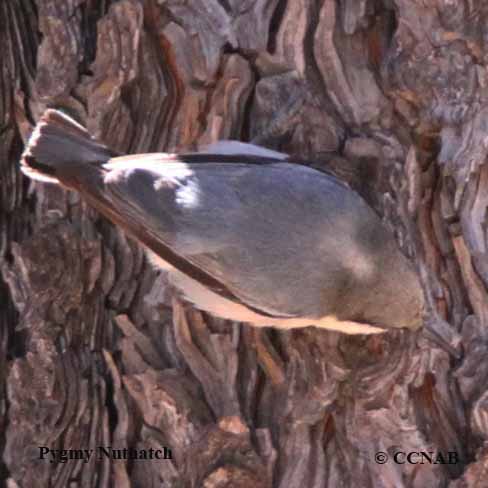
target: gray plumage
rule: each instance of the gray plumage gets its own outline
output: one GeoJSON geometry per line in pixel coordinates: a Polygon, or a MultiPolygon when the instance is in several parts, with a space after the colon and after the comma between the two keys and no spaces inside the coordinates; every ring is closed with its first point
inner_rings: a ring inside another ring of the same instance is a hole
{"type": "Polygon", "coordinates": [[[228,318],[247,321],[256,325],[274,325],[280,327],[315,325],[351,332],[377,332],[386,327],[418,328],[422,323],[423,295],[417,276],[378,217],[359,195],[331,175],[285,160],[286,155],[237,142],[221,143],[207,149],[215,153],[174,155],[154,154],[116,157],[114,152],[92,139],[86,131],[60,112],[48,109],[34,132],[22,158],[22,169],[31,177],[56,181],[81,193],[91,204],[156,254],[155,262],[167,263],[174,282],[198,307],[228,318]],[[365,325],[357,328],[351,322],[365,325]]]}

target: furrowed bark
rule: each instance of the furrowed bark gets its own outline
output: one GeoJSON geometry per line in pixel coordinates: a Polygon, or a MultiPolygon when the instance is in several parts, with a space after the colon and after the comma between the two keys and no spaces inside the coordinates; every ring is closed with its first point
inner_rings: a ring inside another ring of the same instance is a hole
{"type": "Polygon", "coordinates": [[[12,486],[92,486],[297,487],[334,486],[482,487],[488,465],[488,273],[486,216],[488,203],[487,135],[488,97],[486,30],[488,10],[482,3],[397,0],[287,0],[160,2],[153,0],[14,0],[0,3],[0,361],[0,476],[12,486]],[[395,232],[400,247],[418,266],[431,310],[461,336],[462,358],[456,360],[427,340],[423,333],[393,332],[377,337],[350,337],[311,328],[293,331],[258,330],[208,317],[184,304],[146,260],[141,248],[69,191],[27,181],[19,172],[18,160],[31,128],[46,107],[61,107],[85,123],[92,133],[120,152],[179,151],[227,138],[251,141],[310,160],[313,167],[335,171],[363,195],[395,232]],[[99,446],[141,449],[171,448],[172,459],[142,461],[95,459],[52,463],[39,457],[42,445],[55,449],[95,449],[99,446]],[[394,463],[394,452],[456,453],[456,463],[394,463]],[[374,461],[379,450],[391,457],[385,465],[374,461]]]}

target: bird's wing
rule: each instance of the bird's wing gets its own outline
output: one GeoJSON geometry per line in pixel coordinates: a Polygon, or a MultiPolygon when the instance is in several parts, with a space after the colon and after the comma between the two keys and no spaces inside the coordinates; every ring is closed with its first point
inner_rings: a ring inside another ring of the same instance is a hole
{"type": "Polygon", "coordinates": [[[280,152],[249,143],[245,143],[237,140],[221,140],[214,143],[200,147],[199,153],[211,154],[216,155],[216,154],[237,155],[240,157],[243,155],[249,156],[250,155],[258,156],[266,158],[271,158],[284,161],[289,159],[289,155],[285,153],[280,152]]]}
{"type": "Polygon", "coordinates": [[[171,265],[220,294],[243,304],[264,315],[285,317],[321,315],[324,303],[335,304],[342,289],[351,279],[351,259],[367,261],[368,256],[359,240],[361,229],[370,222],[377,224],[373,213],[355,193],[340,184],[333,178],[307,167],[270,160],[263,164],[248,158],[245,164],[242,157],[226,156],[222,162],[222,156],[194,155],[185,162],[164,159],[164,155],[148,155],[143,157],[128,156],[111,160],[104,166],[107,171],[101,195],[112,213],[109,217],[124,227],[171,265]]]}

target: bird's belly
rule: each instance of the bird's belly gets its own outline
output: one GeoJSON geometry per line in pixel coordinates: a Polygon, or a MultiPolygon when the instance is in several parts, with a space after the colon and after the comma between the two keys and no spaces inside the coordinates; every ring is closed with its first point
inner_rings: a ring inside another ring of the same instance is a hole
{"type": "Polygon", "coordinates": [[[363,334],[384,333],[384,329],[361,323],[349,321],[341,321],[331,315],[320,318],[294,317],[271,317],[262,315],[246,306],[220,296],[186,275],[173,268],[168,274],[170,283],[182,292],[185,298],[197,308],[220,318],[247,323],[254,326],[263,327],[275,327],[284,329],[299,328],[313,326],[338,331],[349,334],[363,334]]]}
{"type": "Polygon", "coordinates": [[[146,255],[149,261],[155,268],[167,271],[172,270],[175,268],[167,262],[161,258],[155,253],[148,248],[146,246],[145,249],[146,255]]]}

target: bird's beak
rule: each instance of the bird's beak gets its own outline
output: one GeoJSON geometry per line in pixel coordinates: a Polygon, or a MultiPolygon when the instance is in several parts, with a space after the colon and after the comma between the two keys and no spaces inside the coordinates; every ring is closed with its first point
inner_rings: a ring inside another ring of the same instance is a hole
{"type": "Polygon", "coordinates": [[[427,318],[423,329],[422,330],[424,337],[432,342],[437,346],[458,360],[462,357],[462,348],[461,337],[458,332],[443,319],[438,314],[434,314],[427,318]]]}

